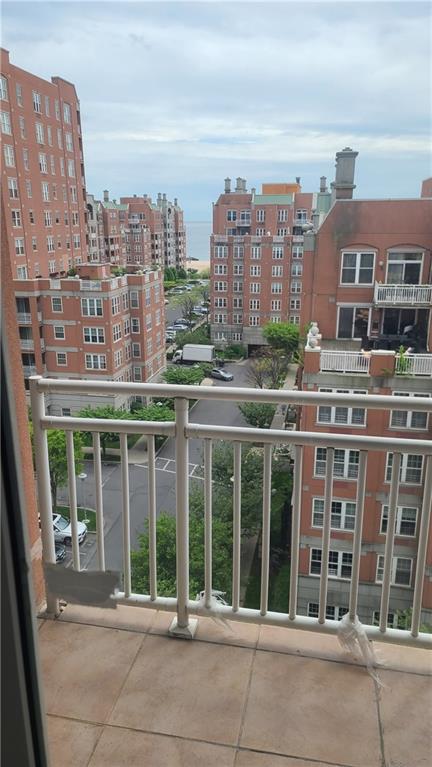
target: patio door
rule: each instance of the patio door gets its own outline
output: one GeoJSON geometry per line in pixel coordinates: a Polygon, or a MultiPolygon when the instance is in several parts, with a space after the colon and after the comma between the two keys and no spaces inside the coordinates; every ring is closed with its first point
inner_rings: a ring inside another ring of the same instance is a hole
{"type": "Polygon", "coordinates": [[[340,307],[339,312],[337,338],[357,339],[361,339],[369,335],[370,307],[340,307]]]}

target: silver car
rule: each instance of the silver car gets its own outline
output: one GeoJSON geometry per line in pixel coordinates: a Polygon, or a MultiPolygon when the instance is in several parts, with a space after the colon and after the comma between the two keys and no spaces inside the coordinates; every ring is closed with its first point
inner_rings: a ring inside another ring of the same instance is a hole
{"type": "MultiPolygon", "coordinates": [[[[53,514],[53,525],[55,541],[67,545],[71,545],[72,539],[72,531],[70,521],[58,514],[53,514]]],[[[77,523],[78,541],[80,545],[85,540],[87,533],[87,526],[82,522],[78,521],[77,523]]]]}

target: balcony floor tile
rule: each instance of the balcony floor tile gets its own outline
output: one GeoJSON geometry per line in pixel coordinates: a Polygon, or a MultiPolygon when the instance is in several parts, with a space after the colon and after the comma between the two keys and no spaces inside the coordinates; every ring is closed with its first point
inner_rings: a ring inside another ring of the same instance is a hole
{"type": "Polygon", "coordinates": [[[50,758],[50,767],[87,767],[91,755],[102,732],[102,727],[95,725],[74,720],[51,716],[47,716],[47,724],[50,758]]]}
{"type": "Polygon", "coordinates": [[[282,756],[278,756],[274,754],[259,753],[251,751],[238,751],[235,767],[334,767],[330,763],[319,761],[312,761],[282,756]]]}
{"type": "Polygon", "coordinates": [[[430,678],[425,676],[387,671],[380,671],[380,678],[384,685],[379,691],[380,713],[384,742],[384,750],[387,764],[396,767],[426,767],[432,763],[432,733],[431,724],[432,702],[432,687],[430,678]]]}
{"type": "Polygon", "coordinates": [[[253,654],[252,650],[215,644],[154,636],[149,636],[145,640],[110,718],[110,723],[140,729],[227,744],[236,744],[238,738],[253,654]]]}
{"type": "Polygon", "coordinates": [[[382,762],[376,700],[373,680],[363,669],[345,664],[265,652],[257,652],[254,665],[241,742],[243,746],[302,758],[334,762],[355,767],[380,767],[382,762]]]}
{"type": "Polygon", "coordinates": [[[99,742],[89,763],[89,767],[104,767],[108,765],[136,767],[184,767],[234,767],[235,750],[228,747],[175,737],[145,733],[118,727],[105,727],[99,742]]]}
{"type": "MultiPolygon", "coordinates": [[[[255,648],[257,644],[259,632],[259,626],[256,624],[250,624],[233,621],[226,621],[225,623],[208,618],[203,618],[199,617],[196,638],[205,641],[213,642],[235,646],[255,648]]],[[[150,633],[166,635],[175,614],[162,611],[159,611],[150,628],[150,633]]]]}
{"type": "Polygon", "coordinates": [[[156,617],[156,611],[151,609],[143,608],[138,608],[126,605],[119,605],[114,609],[109,609],[80,605],[68,604],[67,609],[62,612],[59,618],[60,621],[67,621],[75,623],[98,626],[108,626],[112,628],[118,628],[145,633],[149,630],[156,617]]]}
{"type": "Polygon", "coordinates": [[[86,720],[92,722],[105,722],[111,711],[134,659],[144,639],[140,635],[119,630],[52,621],[46,621],[46,626],[40,634],[40,651],[47,713],[86,720]]]}

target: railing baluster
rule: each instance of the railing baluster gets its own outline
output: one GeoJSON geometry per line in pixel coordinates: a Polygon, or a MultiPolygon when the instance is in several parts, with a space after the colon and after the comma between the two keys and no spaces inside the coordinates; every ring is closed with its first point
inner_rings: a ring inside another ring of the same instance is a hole
{"type": "Polygon", "coordinates": [[[211,605],[212,587],[212,442],[209,438],[204,441],[204,473],[205,529],[205,604],[208,609],[211,605]]]}
{"type": "Polygon", "coordinates": [[[234,442],[234,475],[233,498],[233,563],[232,586],[232,606],[234,612],[238,611],[240,603],[241,554],[241,455],[242,447],[240,442],[234,442]]]}
{"type": "Polygon", "coordinates": [[[153,601],[157,598],[157,557],[156,524],[156,482],[155,459],[155,439],[154,435],[147,436],[148,460],[148,510],[149,548],[149,574],[150,596],[153,601]]]}
{"type": "Polygon", "coordinates": [[[267,443],[264,448],[263,465],[263,518],[262,537],[261,580],[261,590],[260,609],[261,615],[266,615],[268,608],[269,565],[270,545],[270,529],[271,507],[271,472],[272,452],[273,446],[267,443]]]}
{"type": "Polygon", "coordinates": [[[426,556],[431,512],[432,508],[432,457],[428,456],[426,462],[423,496],[418,544],[417,560],[413,601],[411,633],[413,637],[417,637],[419,633],[423,588],[425,572],[426,556]]]}
{"type": "Polygon", "coordinates": [[[105,571],[104,532],[103,505],[102,480],[100,434],[96,431],[93,435],[93,456],[94,466],[95,488],[96,514],[97,545],[98,559],[98,565],[100,570],[105,571]]]}
{"type": "Polygon", "coordinates": [[[352,621],[355,619],[357,612],[357,605],[361,554],[362,532],[363,524],[366,481],[366,477],[367,455],[366,451],[360,451],[359,462],[359,468],[357,482],[356,511],[354,536],[353,541],[353,556],[349,603],[349,614],[352,621]]]}
{"type": "Polygon", "coordinates": [[[396,515],[397,511],[397,504],[399,489],[401,461],[402,457],[400,453],[393,453],[391,482],[390,489],[388,511],[388,517],[386,538],[384,560],[384,568],[380,610],[379,630],[384,634],[387,629],[387,620],[389,604],[391,574],[392,566],[394,543],[396,515]]]}
{"type": "Polygon", "coordinates": [[[80,558],[77,523],[78,522],[77,511],[77,496],[75,470],[75,464],[73,432],[66,430],[66,445],[67,459],[68,477],[69,499],[69,505],[71,530],[73,563],[74,569],[80,571],[80,558]]]}
{"type": "MultiPolygon", "coordinates": [[[[38,497],[38,503],[41,527],[42,551],[43,562],[47,564],[55,564],[56,560],[52,510],[52,501],[50,485],[50,472],[47,433],[41,426],[41,420],[45,415],[45,406],[44,393],[38,390],[38,382],[42,377],[30,379],[30,388],[34,441],[34,451],[37,481],[38,497]]],[[[46,586],[47,612],[54,615],[59,613],[59,601],[46,586]]]]}
{"type": "Polygon", "coordinates": [[[333,479],[334,457],[334,448],[327,448],[326,457],[325,490],[323,527],[322,540],[321,568],[319,594],[319,606],[318,623],[325,623],[326,610],[329,560],[331,521],[332,495],[333,479]]]}
{"type": "Polygon", "coordinates": [[[122,485],[123,538],[123,559],[124,589],[125,597],[129,597],[131,593],[131,573],[130,550],[130,516],[129,493],[129,478],[128,453],[127,434],[120,434],[121,467],[122,485]]]}
{"type": "Polygon", "coordinates": [[[291,564],[290,581],[289,604],[289,619],[293,621],[296,617],[297,607],[298,577],[299,563],[300,527],[302,487],[303,447],[299,445],[295,445],[294,469],[293,492],[292,517],[291,548],[291,564]]]}

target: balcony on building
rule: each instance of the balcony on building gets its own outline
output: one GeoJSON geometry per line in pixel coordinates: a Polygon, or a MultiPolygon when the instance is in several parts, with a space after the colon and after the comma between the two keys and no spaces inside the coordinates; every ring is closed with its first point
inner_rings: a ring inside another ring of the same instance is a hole
{"type": "Polygon", "coordinates": [[[376,283],[374,290],[374,304],[378,307],[392,307],[396,306],[405,307],[428,307],[432,306],[432,285],[388,284],[376,283]]]}
{"type": "MultiPolygon", "coordinates": [[[[347,585],[349,621],[356,616],[364,583],[359,578],[363,549],[362,530],[367,470],[378,450],[393,450],[395,463],[388,491],[392,499],[384,553],[384,567],[379,605],[379,625],[363,625],[377,656],[371,675],[361,655],[352,655],[338,642],[339,621],[327,615],[326,602],[334,580],[325,566],[314,583],[320,594],[315,618],[298,609],[300,562],[305,545],[300,528],[303,497],[302,458],[308,447],[325,446],[330,455],[341,446],[339,434],[198,424],[188,408],[189,400],[251,401],[306,408],[349,403],[346,395],[310,392],[56,380],[35,379],[31,382],[43,553],[51,574],[46,615],[41,616],[39,635],[50,747],[54,765],[62,764],[68,748],[74,748],[78,764],[113,766],[121,764],[208,765],[249,767],[310,766],[314,764],[379,767],[397,763],[400,767],[427,764],[432,740],[425,713],[429,708],[431,635],[423,632],[423,584],[427,582],[426,548],[432,485],[432,444],[426,440],[380,440],[371,436],[343,435],[343,447],[360,451],[355,528],[351,531],[352,573],[347,585]],[[55,560],[45,433],[48,429],[66,429],[70,472],[68,481],[70,514],[74,525],[77,512],[77,484],[73,469],[72,432],[78,430],[93,433],[94,463],[92,498],[96,510],[95,561],[89,571],[80,573],[84,557],[73,525],[71,572],[81,576],[83,586],[92,568],[103,574],[109,567],[109,552],[104,543],[110,521],[105,516],[99,436],[108,426],[104,419],[45,416],[45,397],[56,393],[71,396],[78,391],[90,396],[119,390],[132,396],[171,397],[175,403],[175,422],[110,421],[109,428],[120,433],[122,488],[120,492],[123,564],[119,588],[109,599],[110,609],[69,602],[60,610],[54,584],[59,566],[55,560]],[[423,495],[411,586],[404,592],[412,613],[410,630],[387,627],[392,600],[392,561],[400,460],[410,450],[424,458],[423,495]],[[212,446],[221,439],[234,445],[233,495],[232,596],[227,604],[219,600],[212,565],[212,505],[218,486],[212,473],[212,446]],[[285,613],[270,610],[269,585],[273,565],[271,543],[272,455],[289,462],[294,454],[289,567],[285,613]],[[176,596],[166,596],[158,578],[156,523],[159,512],[155,435],[174,439],[176,498],[176,596]],[[252,445],[261,452],[263,469],[256,608],[244,607],[244,577],[247,555],[242,529],[242,445],[252,445]],[[204,464],[199,479],[205,497],[204,560],[199,596],[189,592],[188,492],[192,483],[188,452],[190,440],[201,440],[204,464]],[[131,527],[129,472],[148,472],[148,495],[142,494],[143,520],[147,512],[150,529],[148,594],[132,591],[130,531],[131,527]],[[128,468],[127,434],[147,434],[147,466],[128,468]]],[[[328,553],[331,537],[332,472],[326,472],[323,536],[316,539],[328,553]]],[[[370,395],[367,406],[373,409],[411,407],[409,401],[370,395]]],[[[431,415],[432,403],[427,398],[415,406],[431,415]]]]}

